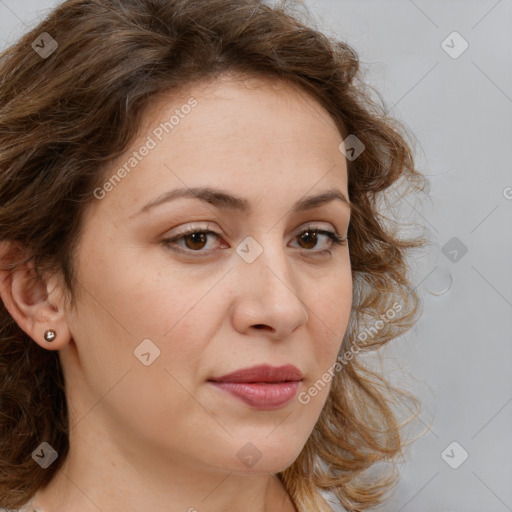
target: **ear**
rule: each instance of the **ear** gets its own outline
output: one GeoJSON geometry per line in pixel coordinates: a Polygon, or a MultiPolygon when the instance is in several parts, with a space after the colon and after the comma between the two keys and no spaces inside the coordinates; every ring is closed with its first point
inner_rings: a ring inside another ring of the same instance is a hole
{"type": "Polygon", "coordinates": [[[57,276],[41,278],[37,276],[32,261],[26,263],[28,253],[17,244],[7,241],[0,241],[0,296],[7,310],[20,328],[42,347],[49,350],[58,350],[68,343],[71,337],[66,318],[64,296],[64,291],[61,280],[57,276]],[[50,329],[54,330],[57,334],[53,342],[46,341],[44,337],[45,332],[50,329]]]}

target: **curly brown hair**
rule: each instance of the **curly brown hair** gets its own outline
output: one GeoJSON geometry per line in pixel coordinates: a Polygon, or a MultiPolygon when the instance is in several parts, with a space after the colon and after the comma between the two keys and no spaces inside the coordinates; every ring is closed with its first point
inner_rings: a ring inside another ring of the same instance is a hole
{"type": "MultiPolygon", "coordinates": [[[[349,240],[354,292],[352,317],[339,354],[353,353],[333,375],[331,391],[314,430],[296,461],[278,475],[300,511],[329,510],[318,489],[334,493],[347,511],[363,511],[383,501],[397,479],[394,466],[384,474],[365,478],[368,469],[379,462],[392,462],[403,453],[404,440],[394,404],[410,395],[390,386],[385,379],[362,362],[357,354],[377,349],[410,329],[419,317],[420,301],[408,278],[407,251],[425,243],[420,237],[403,239],[379,210],[379,200],[388,194],[391,186],[402,182],[417,190],[425,190],[426,180],[416,169],[404,126],[387,115],[384,108],[372,99],[371,88],[362,81],[358,56],[350,46],[320,32],[311,18],[301,21],[295,0],[272,6],[258,0],[67,0],[52,11],[44,20],[0,55],[0,239],[20,248],[18,260],[0,265],[6,271],[31,261],[38,276],[42,270],[61,273],[72,299],[76,291],[74,252],[80,239],[82,214],[97,187],[104,183],[109,162],[120,156],[137,134],[141,118],[154,95],[231,71],[244,75],[276,78],[295,84],[312,94],[331,115],[344,138],[354,133],[366,148],[355,160],[347,159],[349,196],[352,206],[349,240]],[[399,310],[368,343],[357,337],[364,327],[374,323],[395,304],[400,304],[399,310]],[[59,43],[51,55],[42,55],[32,46],[45,32],[59,43]]],[[[10,509],[21,506],[52,479],[68,453],[68,408],[65,384],[58,351],[45,350],[24,333],[0,301],[0,506],[10,509]],[[44,440],[60,454],[55,464],[44,470],[31,459],[31,453],[44,440]]]]}

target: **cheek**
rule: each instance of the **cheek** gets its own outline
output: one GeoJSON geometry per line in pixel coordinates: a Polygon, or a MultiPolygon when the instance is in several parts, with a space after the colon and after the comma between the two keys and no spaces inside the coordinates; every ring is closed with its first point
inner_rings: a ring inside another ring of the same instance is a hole
{"type": "Polygon", "coordinates": [[[353,290],[351,276],[342,275],[337,281],[331,281],[328,286],[319,291],[310,299],[313,306],[308,308],[309,321],[314,323],[315,327],[313,329],[315,334],[312,340],[318,340],[317,347],[317,351],[323,355],[320,359],[324,365],[333,363],[338,353],[348,326],[352,310],[352,304],[353,300],[352,296],[353,290]]]}
{"type": "Polygon", "coordinates": [[[73,321],[72,331],[75,335],[81,364],[91,386],[99,396],[120,378],[129,369],[141,383],[140,387],[130,390],[134,397],[143,393],[146,388],[153,389],[172,388],[179,396],[179,390],[166,370],[188,387],[199,366],[203,345],[208,337],[207,329],[211,323],[205,315],[215,315],[215,301],[204,296],[210,287],[207,283],[193,285],[187,277],[167,274],[117,258],[100,258],[86,262],[79,277],[83,289],[77,309],[78,315],[73,321]],[[146,367],[142,361],[147,352],[146,360],[155,361],[146,367]],[[209,307],[203,307],[206,301],[209,307]]]}
{"type": "Polygon", "coordinates": [[[122,253],[116,258],[110,258],[105,261],[97,261],[94,265],[99,271],[87,270],[87,286],[97,300],[113,321],[130,334],[133,339],[155,338],[164,339],[174,331],[181,328],[181,322],[192,314],[195,306],[212,286],[207,282],[194,280],[192,276],[168,268],[164,269],[152,268],[148,261],[141,261],[137,258],[124,258],[122,253]]]}
{"type": "Polygon", "coordinates": [[[316,293],[314,299],[314,307],[308,310],[312,343],[315,363],[312,368],[310,378],[305,381],[302,391],[297,397],[299,402],[305,409],[305,413],[309,419],[315,423],[322,410],[337,372],[336,364],[345,334],[347,330],[352,310],[352,295],[353,291],[351,275],[343,274],[334,279],[327,285],[316,293]]]}
{"type": "Polygon", "coordinates": [[[150,275],[145,279],[141,279],[133,288],[127,287],[125,293],[129,300],[124,303],[123,307],[127,321],[133,323],[135,319],[137,323],[136,330],[141,333],[151,333],[166,344],[177,344],[178,348],[184,345],[192,346],[207,334],[208,329],[213,328],[212,323],[219,315],[218,311],[221,305],[215,293],[210,293],[215,284],[211,279],[195,279],[191,276],[181,276],[171,275],[164,277],[150,275]]]}

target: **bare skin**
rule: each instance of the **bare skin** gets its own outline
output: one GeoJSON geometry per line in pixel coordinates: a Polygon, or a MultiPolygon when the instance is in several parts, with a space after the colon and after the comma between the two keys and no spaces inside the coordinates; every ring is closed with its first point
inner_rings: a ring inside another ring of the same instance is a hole
{"type": "Polygon", "coordinates": [[[194,96],[198,103],[129,173],[100,199],[93,199],[84,214],[85,229],[77,253],[78,298],[76,310],[69,307],[60,275],[33,284],[29,267],[9,276],[2,274],[2,299],[19,326],[46,350],[58,350],[65,374],[70,415],[70,454],[49,485],[37,492],[33,504],[48,512],[131,512],[172,510],[178,512],[292,512],[297,510],[277,475],[291,465],[300,454],[326,402],[329,386],[325,386],[306,406],[296,399],[274,410],[258,410],[212,385],[207,379],[258,364],[293,364],[305,375],[298,391],[306,391],[334,364],[349,321],[353,291],[348,244],[334,245],[326,235],[318,233],[316,241],[299,237],[308,225],[347,236],[351,208],[340,199],[295,214],[291,209],[295,202],[334,188],[348,198],[346,161],[338,148],[342,138],[329,114],[309,95],[282,82],[231,81],[227,74],[215,83],[196,84],[175,94],[156,97],[145,116],[139,139],[112,165],[108,180],[146,140],[151,131],[194,96]],[[220,208],[197,199],[181,198],[138,212],[165,192],[185,187],[211,187],[247,199],[252,209],[250,213],[220,208]],[[189,236],[173,243],[163,242],[188,226],[215,231],[201,244],[189,236]],[[249,264],[235,250],[249,235],[258,243],[263,252],[249,264]],[[133,353],[146,338],[161,352],[147,367],[133,353]],[[249,468],[240,456],[244,449],[262,456],[249,468]],[[42,336],[50,327],[58,333],[52,344],[42,336]]]}

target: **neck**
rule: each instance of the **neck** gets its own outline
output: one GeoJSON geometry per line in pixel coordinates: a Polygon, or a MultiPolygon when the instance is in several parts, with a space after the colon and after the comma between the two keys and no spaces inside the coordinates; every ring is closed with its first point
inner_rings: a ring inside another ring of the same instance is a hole
{"type": "Polygon", "coordinates": [[[137,486],[126,484],[114,488],[108,478],[102,483],[87,483],[93,480],[81,480],[75,472],[66,473],[59,471],[49,485],[39,490],[30,502],[26,510],[28,512],[96,512],[100,510],[112,512],[138,512],[142,510],[168,510],[171,503],[176,511],[191,512],[297,512],[297,509],[277,475],[249,475],[238,476],[231,472],[213,475],[191,478],[187,483],[184,479],[174,484],[171,479],[167,481],[164,494],[154,485],[137,486]],[[144,486],[146,491],[140,492],[144,486]]]}

